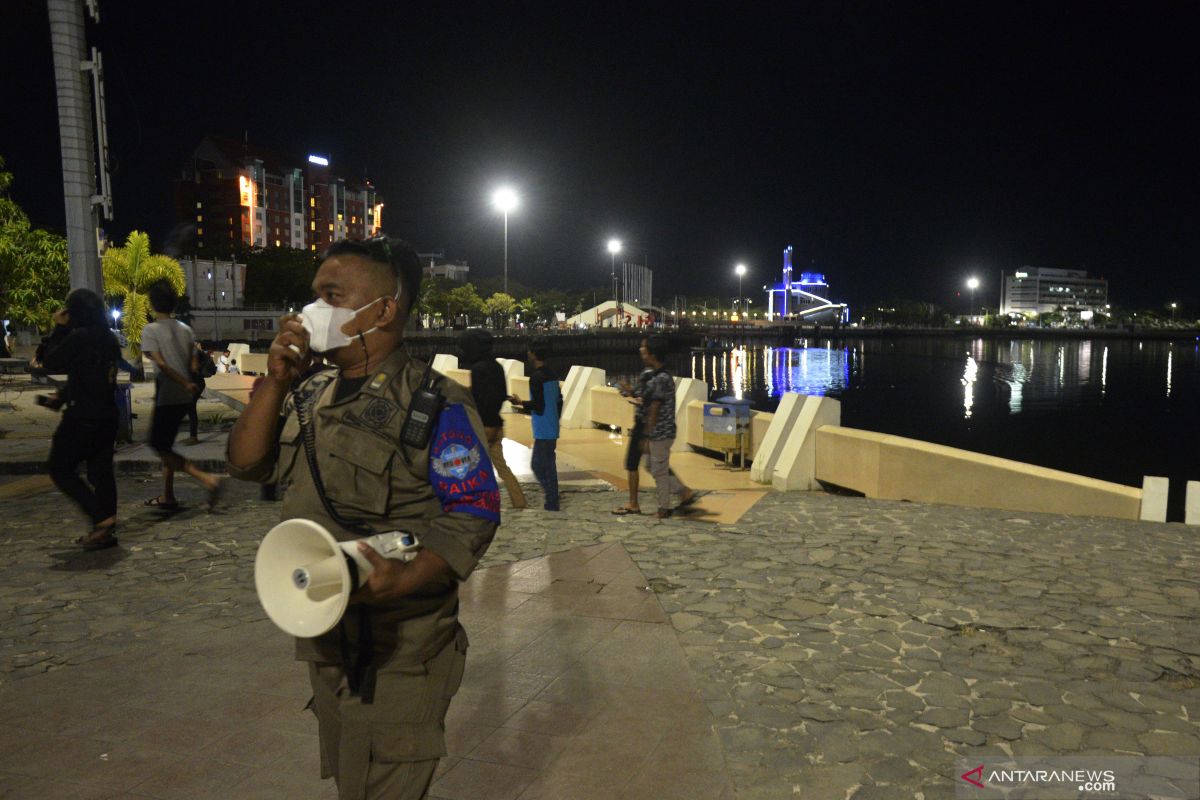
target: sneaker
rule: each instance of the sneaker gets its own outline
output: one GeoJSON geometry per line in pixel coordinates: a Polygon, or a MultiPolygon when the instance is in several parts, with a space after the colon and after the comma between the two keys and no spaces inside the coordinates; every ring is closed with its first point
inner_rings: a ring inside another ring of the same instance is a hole
{"type": "Polygon", "coordinates": [[[190,437],[187,439],[183,440],[182,444],[187,445],[198,445],[201,441],[196,437],[190,437]]]}
{"type": "Polygon", "coordinates": [[[544,505],[544,510],[549,511],[557,512],[561,510],[558,504],[551,505],[551,504],[544,505]]]}

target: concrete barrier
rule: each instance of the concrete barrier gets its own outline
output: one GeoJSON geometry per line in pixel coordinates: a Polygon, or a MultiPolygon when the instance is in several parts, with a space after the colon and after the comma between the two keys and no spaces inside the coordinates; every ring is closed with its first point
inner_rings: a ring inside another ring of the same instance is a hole
{"type": "Polygon", "coordinates": [[[448,378],[458,383],[465,388],[469,389],[471,385],[471,374],[469,370],[456,368],[451,368],[443,370],[438,370],[448,378]]]}
{"type": "Polygon", "coordinates": [[[816,431],[816,479],[862,493],[867,497],[1060,514],[1140,519],[1143,493],[1140,489],[1014,461],[901,437],[835,426],[823,426],[816,431]]]}
{"type": "Polygon", "coordinates": [[[1186,488],[1185,517],[1185,524],[1190,525],[1200,526],[1200,481],[1188,481],[1186,488]]]}
{"type": "Polygon", "coordinates": [[[449,370],[455,370],[459,368],[459,361],[457,356],[445,353],[435,353],[432,362],[432,368],[436,371],[448,376],[449,370]]]}
{"type": "Polygon", "coordinates": [[[238,366],[240,374],[249,375],[265,375],[267,371],[268,354],[264,353],[253,353],[247,352],[240,355],[238,359],[238,366]]]}
{"type": "MultiPolygon", "coordinates": [[[[795,422],[803,403],[803,396],[794,392],[785,392],[782,397],[769,426],[760,440],[751,468],[751,480],[760,483],[769,484],[773,482],[773,471],[788,435],[795,422]]],[[[755,421],[752,417],[752,426],[755,421]]]]}
{"type": "Polygon", "coordinates": [[[520,399],[525,400],[531,399],[530,382],[530,378],[523,376],[511,378],[509,384],[509,391],[520,399]]]}
{"type": "Polygon", "coordinates": [[[563,405],[559,424],[566,429],[591,427],[591,388],[605,385],[605,371],[598,368],[575,365],[571,367],[566,378],[560,385],[563,405]]]}
{"type": "Polygon", "coordinates": [[[628,433],[633,428],[635,408],[628,398],[621,395],[617,388],[606,386],[595,386],[590,389],[591,423],[619,429],[628,433]]]}
{"type": "Polygon", "coordinates": [[[1139,514],[1139,519],[1146,521],[1166,522],[1169,485],[1169,479],[1164,477],[1144,476],[1139,514]]]}
{"type": "Polygon", "coordinates": [[[674,452],[691,450],[687,435],[679,430],[681,421],[686,422],[688,408],[691,403],[698,401],[702,403],[708,400],[708,386],[706,382],[694,378],[676,377],[675,407],[677,434],[671,449],[674,452]]]}
{"type": "Polygon", "coordinates": [[[793,423],[788,429],[772,470],[772,486],[778,491],[811,490],[820,488],[816,474],[816,447],[817,431],[824,426],[836,426],[840,424],[840,401],[822,396],[811,395],[803,397],[793,423]]]}
{"type": "MultiPolygon", "coordinates": [[[[504,358],[496,358],[504,373],[507,392],[510,394],[518,394],[514,391],[513,384],[514,380],[518,378],[525,378],[525,363],[519,360],[504,358]]],[[[502,404],[501,413],[508,413],[513,411],[512,404],[506,401],[502,404]]],[[[526,391],[528,391],[528,381],[526,378],[526,391]]],[[[517,397],[522,397],[519,393],[517,397]]]]}

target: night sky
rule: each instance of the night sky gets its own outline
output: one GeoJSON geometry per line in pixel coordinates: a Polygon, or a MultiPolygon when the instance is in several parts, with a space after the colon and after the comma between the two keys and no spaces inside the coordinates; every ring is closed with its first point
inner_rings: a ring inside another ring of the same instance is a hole
{"type": "MultiPolygon", "coordinates": [[[[735,262],[748,263],[747,290],[778,276],[784,246],[795,245],[797,266],[825,272],[836,298],[858,305],[901,297],[950,306],[969,273],[981,277],[980,301],[996,303],[999,270],[1024,265],[1082,268],[1109,279],[1113,304],[1160,308],[1173,299],[1200,311],[1200,163],[1195,26],[1188,4],[1012,3],[861,3],[732,5],[512,4],[430,11],[436,4],[375,4],[395,11],[364,12],[362,3],[101,2],[102,23],[90,35],[104,52],[117,219],[108,228],[118,240],[136,226],[160,242],[172,223],[171,180],[205,132],[237,137],[284,152],[328,154],[337,175],[372,178],[386,198],[385,229],[426,249],[469,260],[473,275],[497,275],[502,265],[502,225],[487,198],[502,180],[519,188],[524,206],[510,218],[510,277],[537,287],[579,288],[608,285],[607,237],[624,238],[631,259],[649,261],[658,298],[670,306],[672,294],[736,294],[735,262]]],[[[8,0],[0,24],[0,57],[5,113],[0,149],[16,179],[15,197],[41,226],[63,225],[56,105],[45,3],[8,0]]]]}

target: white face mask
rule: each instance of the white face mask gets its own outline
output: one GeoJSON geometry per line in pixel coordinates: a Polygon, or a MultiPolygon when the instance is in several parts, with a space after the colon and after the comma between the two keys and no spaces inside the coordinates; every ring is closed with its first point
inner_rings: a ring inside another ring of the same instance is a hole
{"type": "MultiPolygon", "coordinates": [[[[310,334],[309,346],[314,352],[327,353],[351,343],[354,339],[342,332],[343,326],[354,319],[359,313],[385,298],[381,297],[357,309],[351,309],[332,306],[323,299],[319,299],[307,305],[302,309],[301,316],[302,325],[310,334]]],[[[378,325],[358,334],[364,336],[378,330],[378,325]]],[[[398,301],[400,293],[399,288],[393,299],[398,301]]]]}

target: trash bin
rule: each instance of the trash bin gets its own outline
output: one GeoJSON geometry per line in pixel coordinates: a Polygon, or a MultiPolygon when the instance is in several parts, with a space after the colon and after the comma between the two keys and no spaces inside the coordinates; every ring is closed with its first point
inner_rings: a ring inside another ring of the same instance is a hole
{"type": "Polygon", "coordinates": [[[129,443],[133,442],[131,383],[118,383],[115,392],[115,399],[118,411],[117,442],[122,443],[129,443]]]}
{"type": "Polygon", "coordinates": [[[714,402],[705,403],[703,407],[702,429],[703,433],[703,447],[724,452],[726,464],[730,464],[734,454],[740,454],[743,467],[748,441],[748,436],[751,417],[750,408],[750,401],[737,399],[732,397],[723,397],[714,402]]]}

